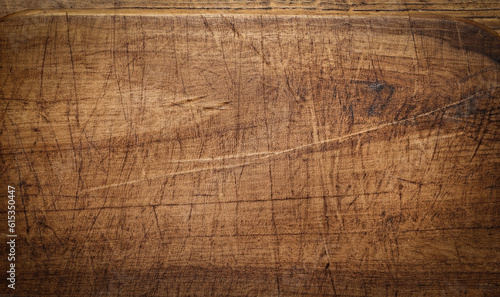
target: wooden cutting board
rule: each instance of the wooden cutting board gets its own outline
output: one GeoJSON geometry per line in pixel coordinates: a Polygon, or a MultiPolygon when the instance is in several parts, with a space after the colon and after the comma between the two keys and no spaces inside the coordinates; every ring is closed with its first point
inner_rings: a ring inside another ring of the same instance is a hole
{"type": "MultiPolygon", "coordinates": [[[[194,296],[223,295],[245,296],[360,295],[500,295],[499,160],[500,39],[494,33],[466,22],[419,15],[315,15],[302,11],[293,14],[197,11],[36,11],[17,14],[0,20],[1,217],[2,242],[16,236],[16,290],[10,289],[4,273],[0,292],[12,296],[194,296]],[[7,216],[8,186],[15,187],[15,231],[9,233],[7,216]]],[[[7,243],[2,243],[1,270],[9,270],[7,243]]]]}

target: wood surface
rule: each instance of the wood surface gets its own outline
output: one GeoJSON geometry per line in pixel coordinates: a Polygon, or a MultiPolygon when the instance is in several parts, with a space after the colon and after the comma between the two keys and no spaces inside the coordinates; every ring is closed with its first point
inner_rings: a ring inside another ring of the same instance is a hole
{"type": "MultiPolygon", "coordinates": [[[[333,296],[399,295],[491,296],[500,295],[499,160],[500,39],[491,32],[466,22],[415,15],[388,16],[351,14],[333,16],[308,14],[240,13],[135,10],[123,11],[70,11],[24,12],[0,20],[0,185],[2,200],[7,201],[7,185],[16,186],[17,224],[17,290],[11,291],[3,279],[0,293],[10,296],[333,296]]],[[[7,203],[1,202],[2,239],[6,237],[7,203]]],[[[5,270],[6,249],[2,247],[1,262],[5,270]]]]}
{"type": "Polygon", "coordinates": [[[28,9],[70,9],[135,8],[141,7],[152,9],[176,8],[205,10],[206,9],[221,9],[230,10],[251,9],[257,12],[261,10],[287,11],[291,10],[304,9],[310,11],[335,13],[356,12],[373,13],[381,15],[394,12],[421,12],[438,14],[466,19],[477,22],[500,33],[500,1],[496,0],[393,0],[389,1],[383,0],[263,0],[256,1],[244,0],[208,0],[204,1],[186,0],[116,0],[112,1],[100,0],[73,1],[69,0],[1,0],[0,5],[0,17],[9,14],[28,9]]]}

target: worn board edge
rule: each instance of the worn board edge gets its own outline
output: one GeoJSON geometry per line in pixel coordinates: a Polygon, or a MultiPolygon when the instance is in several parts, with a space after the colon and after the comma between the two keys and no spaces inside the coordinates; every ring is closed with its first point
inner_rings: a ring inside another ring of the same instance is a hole
{"type": "Polygon", "coordinates": [[[446,33],[451,34],[445,38],[454,46],[481,53],[500,63],[500,35],[495,31],[475,21],[455,17],[424,12],[394,12],[381,14],[376,12],[346,12],[314,11],[302,9],[290,10],[269,9],[263,10],[237,9],[154,9],[136,8],[132,9],[60,9],[38,10],[26,10],[14,13],[0,18],[0,35],[1,33],[1,24],[15,18],[21,18],[47,16],[63,16],[67,17],[76,16],[147,16],[152,17],[194,15],[244,15],[293,16],[347,18],[375,18],[391,20],[407,21],[410,27],[417,29],[422,27],[425,32],[416,32],[433,37],[439,37],[427,30],[425,22],[441,22],[442,25],[446,23],[446,27],[439,28],[433,32],[446,33]],[[452,28],[459,32],[463,32],[458,36],[454,36],[451,29],[452,28]]]}

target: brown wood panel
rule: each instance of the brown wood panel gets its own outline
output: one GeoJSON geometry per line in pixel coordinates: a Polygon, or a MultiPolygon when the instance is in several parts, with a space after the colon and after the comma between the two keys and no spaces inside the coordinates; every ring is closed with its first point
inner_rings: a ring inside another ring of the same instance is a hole
{"type": "Polygon", "coordinates": [[[325,1],[303,0],[294,1],[284,0],[251,1],[247,0],[219,0],[201,1],[179,0],[158,0],[154,1],[142,0],[118,0],[114,1],[96,0],[87,1],[53,0],[2,0],[0,4],[0,16],[28,9],[66,9],[73,8],[77,9],[102,8],[174,8],[207,9],[221,8],[233,10],[244,9],[253,9],[260,10],[264,9],[285,10],[305,9],[315,11],[343,12],[350,11],[361,11],[380,14],[382,15],[398,11],[422,12],[440,14],[472,20],[489,27],[500,33],[500,2],[496,0],[483,0],[479,1],[461,0],[395,0],[391,1],[373,0],[331,0],[325,1]]]}
{"type": "MultiPolygon", "coordinates": [[[[500,40],[490,32],[467,23],[418,15],[383,17],[352,13],[342,16],[264,13],[234,13],[134,10],[118,11],[36,11],[4,18],[0,24],[0,152],[2,200],[7,201],[7,185],[16,187],[16,287],[12,292],[3,279],[0,293],[22,296],[153,296],[262,295],[294,296],[311,295],[496,295],[500,294],[499,159],[500,40]]],[[[2,239],[7,237],[7,203],[1,202],[2,239]]],[[[6,266],[6,249],[2,248],[1,263],[6,266]]]]}

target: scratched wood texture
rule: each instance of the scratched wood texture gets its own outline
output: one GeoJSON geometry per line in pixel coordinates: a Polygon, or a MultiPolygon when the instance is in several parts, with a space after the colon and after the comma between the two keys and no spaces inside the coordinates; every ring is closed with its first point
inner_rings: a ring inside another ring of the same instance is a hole
{"type": "MultiPolygon", "coordinates": [[[[0,153],[2,199],[6,199],[8,184],[17,188],[17,288],[13,295],[2,276],[1,293],[11,296],[257,296],[405,295],[492,296],[500,294],[499,169],[500,42],[497,36],[469,23],[414,15],[385,17],[356,15],[334,16],[263,14],[204,14],[184,12],[154,12],[137,10],[125,12],[97,11],[55,11],[18,14],[0,22],[0,153]]],[[[1,203],[1,222],[6,222],[6,203],[1,203]]],[[[7,263],[3,247],[1,263],[7,263]]]]}
{"type": "Polygon", "coordinates": [[[262,0],[255,1],[245,0],[206,0],[202,1],[184,0],[116,0],[112,1],[104,0],[82,0],[78,1],[64,0],[1,0],[0,5],[0,17],[26,9],[70,9],[135,8],[140,7],[152,9],[174,8],[193,9],[224,9],[237,10],[241,9],[268,10],[284,11],[302,9],[318,12],[341,13],[358,11],[366,13],[386,14],[399,11],[435,13],[475,21],[500,33],[500,1],[496,0],[396,0],[389,1],[383,0],[262,0]]]}

